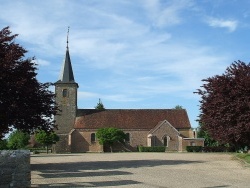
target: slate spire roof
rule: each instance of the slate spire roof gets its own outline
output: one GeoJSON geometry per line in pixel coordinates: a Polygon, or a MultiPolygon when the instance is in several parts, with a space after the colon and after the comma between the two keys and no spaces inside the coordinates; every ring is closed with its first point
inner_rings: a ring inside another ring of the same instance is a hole
{"type": "Polygon", "coordinates": [[[75,83],[73,71],[71,62],[70,57],[68,43],[69,30],[68,29],[67,38],[67,43],[65,59],[63,63],[60,76],[58,82],[65,83],[75,83]]]}

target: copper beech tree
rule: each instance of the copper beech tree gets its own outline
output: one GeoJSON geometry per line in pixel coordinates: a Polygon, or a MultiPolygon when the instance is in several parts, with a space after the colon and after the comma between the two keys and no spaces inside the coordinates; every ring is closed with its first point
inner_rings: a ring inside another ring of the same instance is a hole
{"type": "Polygon", "coordinates": [[[25,56],[26,50],[14,41],[18,34],[12,35],[9,26],[0,30],[0,87],[1,85],[0,94],[0,139],[7,133],[14,128],[26,132],[33,132],[37,129],[52,130],[54,125],[53,116],[56,112],[54,102],[54,94],[48,89],[51,83],[39,83],[36,77],[36,65],[33,59],[26,59],[25,56]]]}
{"type": "Polygon", "coordinates": [[[212,137],[214,139],[218,141],[222,144],[228,143],[236,149],[247,147],[245,146],[250,147],[250,64],[247,64],[241,61],[238,61],[231,64],[222,75],[217,75],[203,80],[201,81],[206,82],[195,93],[199,94],[201,96],[200,105],[200,109],[201,113],[199,117],[200,124],[202,124],[202,129],[206,130],[212,137]]]}

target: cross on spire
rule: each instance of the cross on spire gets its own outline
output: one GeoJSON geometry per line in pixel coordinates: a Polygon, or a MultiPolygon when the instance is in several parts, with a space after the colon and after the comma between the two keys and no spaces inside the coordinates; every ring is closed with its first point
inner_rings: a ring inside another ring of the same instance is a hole
{"type": "Polygon", "coordinates": [[[69,28],[71,27],[68,26],[67,39],[67,47],[66,47],[68,50],[68,44],[69,32],[69,28]]]}

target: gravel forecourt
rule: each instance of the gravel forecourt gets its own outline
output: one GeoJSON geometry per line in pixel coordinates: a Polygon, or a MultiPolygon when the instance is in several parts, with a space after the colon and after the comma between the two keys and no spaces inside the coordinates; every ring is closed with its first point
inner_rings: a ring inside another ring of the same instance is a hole
{"type": "Polygon", "coordinates": [[[31,181],[32,187],[112,187],[151,188],[161,188],[165,187],[172,188],[220,188],[225,187],[250,188],[250,168],[247,164],[235,159],[233,154],[201,153],[85,153],[83,154],[48,154],[31,155],[31,181]]]}

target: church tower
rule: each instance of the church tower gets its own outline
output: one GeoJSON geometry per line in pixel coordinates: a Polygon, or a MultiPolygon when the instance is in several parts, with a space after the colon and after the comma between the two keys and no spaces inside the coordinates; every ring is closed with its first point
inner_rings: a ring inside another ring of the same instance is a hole
{"type": "Polygon", "coordinates": [[[68,36],[69,32],[68,30],[67,39],[67,43],[65,59],[63,63],[60,76],[58,81],[54,84],[55,86],[56,104],[58,105],[59,109],[58,113],[55,117],[55,124],[58,126],[56,132],[60,139],[58,143],[56,143],[55,148],[55,152],[59,153],[62,152],[71,152],[70,142],[71,142],[69,134],[72,129],[73,129],[75,121],[77,108],[77,92],[78,84],[75,82],[73,72],[69,51],[68,44],[68,36]]]}

